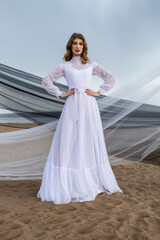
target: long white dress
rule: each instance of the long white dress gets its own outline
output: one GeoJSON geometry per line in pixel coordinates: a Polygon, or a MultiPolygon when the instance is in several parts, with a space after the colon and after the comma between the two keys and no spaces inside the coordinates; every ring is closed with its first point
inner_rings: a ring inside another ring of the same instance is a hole
{"type": "Polygon", "coordinates": [[[45,76],[42,81],[43,87],[51,94],[58,98],[62,93],[57,86],[52,83],[61,77],[64,76],[70,89],[74,88],[76,93],[67,97],[60,117],[56,128],[49,154],[46,163],[40,188],[36,196],[42,200],[40,201],[51,201],[57,204],[63,204],[71,202],[93,201],[98,193],[105,192],[111,194],[117,192],[123,192],[118,185],[114,174],[110,165],[105,144],[103,129],[97,102],[94,96],[88,95],[84,92],[86,88],[91,89],[92,75],[97,75],[103,79],[104,81],[99,90],[102,95],[113,86],[115,79],[111,73],[110,73],[97,63],[89,60],[86,64],[82,64],[80,56],[75,56],[69,61],[63,62],[53,71],[45,76]]]}

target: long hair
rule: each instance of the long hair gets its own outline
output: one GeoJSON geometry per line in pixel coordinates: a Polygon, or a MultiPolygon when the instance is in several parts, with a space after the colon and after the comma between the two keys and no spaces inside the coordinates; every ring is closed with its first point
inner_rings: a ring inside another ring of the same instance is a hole
{"type": "Polygon", "coordinates": [[[72,45],[75,38],[81,39],[83,42],[83,51],[81,55],[81,60],[82,64],[86,64],[89,59],[87,56],[88,51],[88,47],[85,39],[83,35],[79,33],[73,33],[70,38],[66,46],[66,52],[63,58],[66,62],[67,61],[71,60],[73,56],[72,49],[72,45]]]}

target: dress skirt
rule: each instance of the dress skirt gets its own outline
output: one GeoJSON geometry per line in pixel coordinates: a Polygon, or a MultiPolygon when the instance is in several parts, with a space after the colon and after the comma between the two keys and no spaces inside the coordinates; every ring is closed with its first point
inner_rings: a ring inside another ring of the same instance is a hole
{"type": "Polygon", "coordinates": [[[96,99],[92,96],[85,93],[83,89],[77,89],[74,95],[70,95],[66,100],[60,117],[55,132],[48,157],[46,163],[40,188],[36,196],[42,200],[40,201],[51,201],[57,204],[63,204],[73,202],[93,201],[97,195],[102,192],[106,192],[108,195],[116,192],[122,192],[117,182],[109,162],[104,136],[101,119],[96,99]]]}

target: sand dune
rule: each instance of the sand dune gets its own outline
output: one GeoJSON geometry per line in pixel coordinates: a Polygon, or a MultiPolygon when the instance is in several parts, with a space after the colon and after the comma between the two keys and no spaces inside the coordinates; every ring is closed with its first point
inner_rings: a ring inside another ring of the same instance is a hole
{"type": "Polygon", "coordinates": [[[35,196],[40,186],[40,180],[30,181],[0,181],[0,190],[1,194],[0,201],[0,239],[7,240],[11,239],[24,240],[33,240],[31,239],[42,240],[60,239],[69,240],[74,239],[78,240],[87,239],[97,240],[126,239],[134,240],[145,239],[158,240],[160,232],[159,227],[160,222],[159,193],[159,166],[142,163],[135,163],[135,164],[123,166],[116,166],[112,167],[120,186],[125,194],[117,193],[110,195],[103,193],[97,196],[95,201],[80,203],[73,203],[56,205],[51,202],[42,202],[35,196]]]}

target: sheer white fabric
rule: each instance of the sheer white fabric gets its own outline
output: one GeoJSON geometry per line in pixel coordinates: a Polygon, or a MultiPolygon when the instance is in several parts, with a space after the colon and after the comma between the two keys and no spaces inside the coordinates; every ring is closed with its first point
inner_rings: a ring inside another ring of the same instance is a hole
{"type": "MultiPolygon", "coordinates": [[[[160,107],[147,104],[160,94],[160,67],[159,65],[136,77],[132,80],[128,78],[128,83],[122,86],[113,93],[108,92],[107,96],[103,96],[96,98],[102,121],[105,140],[111,165],[128,164],[141,161],[150,153],[160,147],[160,107]],[[129,99],[130,101],[124,100],[129,99]]],[[[46,124],[28,129],[5,133],[0,133],[0,180],[42,179],[44,168],[51,144],[53,136],[59,119],[53,120],[46,124]]],[[[41,91],[41,82],[42,78],[0,64],[0,105],[7,109],[11,109],[21,115],[26,112],[32,110],[33,114],[37,108],[40,112],[41,116],[49,111],[57,111],[61,112],[65,100],[59,98],[58,100],[54,97],[41,91]]],[[[79,111],[75,108],[71,114],[77,124],[78,123],[79,111]]],[[[72,63],[74,67],[81,68],[80,64],[76,63],[72,63]]],[[[98,65],[94,63],[92,66],[92,75],[94,72],[94,68],[98,65]]],[[[82,90],[77,89],[75,97],[82,90]]],[[[64,68],[64,62],[62,64],[60,73],[64,68]]],[[[67,90],[61,84],[60,89],[67,90]]],[[[82,69],[82,73],[89,70],[82,69]]]]}
{"type": "Polygon", "coordinates": [[[53,83],[61,77],[67,76],[66,77],[67,83],[70,84],[70,77],[68,73],[67,72],[65,76],[65,69],[66,67],[70,69],[84,70],[87,69],[92,70],[92,75],[96,75],[100,77],[100,78],[104,80],[104,82],[100,87],[99,91],[101,95],[105,95],[106,92],[110,90],[113,86],[115,82],[115,78],[114,77],[110,72],[105,69],[100,65],[97,63],[92,61],[88,61],[87,64],[82,64],[80,58],[76,56],[77,57],[73,57],[70,61],[61,63],[58,67],[44,77],[42,81],[42,85],[46,91],[52,95],[56,96],[58,99],[62,93],[57,86],[56,87],[53,83]]]}
{"type": "Polygon", "coordinates": [[[63,65],[58,66],[54,71],[53,71],[45,76],[42,81],[42,85],[46,91],[52,95],[54,95],[58,98],[62,93],[57,86],[56,86],[52,83],[61,77],[65,76],[64,75],[64,71],[62,67],[61,66],[63,65]]]}
{"type": "Polygon", "coordinates": [[[104,82],[101,86],[100,84],[100,88],[99,91],[101,95],[106,95],[106,92],[110,90],[113,86],[115,82],[115,79],[113,75],[108,71],[98,64],[99,63],[94,62],[93,65],[93,75],[97,75],[104,80],[104,82]]]}

